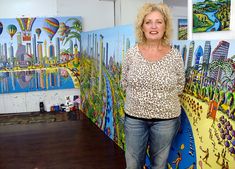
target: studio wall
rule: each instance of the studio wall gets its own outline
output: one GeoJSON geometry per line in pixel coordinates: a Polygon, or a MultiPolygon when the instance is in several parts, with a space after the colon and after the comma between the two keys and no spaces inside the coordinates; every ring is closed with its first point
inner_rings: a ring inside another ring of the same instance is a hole
{"type": "MultiPolygon", "coordinates": [[[[185,63],[186,84],[183,96],[181,97],[182,109],[182,123],[180,130],[173,143],[168,161],[168,168],[180,169],[191,168],[220,168],[227,163],[230,168],[235,168],[235,163],[234,159],[235,155],[235,123],[234,114],[235,110],[234,87],[234,50],[235,41],[231,40],[197,41],[181,41],[173,40],[172,45],[180,50],[185,63]]],[[[127,25],[108,29],[104,29],[82,33],[81,78],[81,95],[82,101],[81,108],[86,114],[103,132],[117,143],[121,148],[125,150],[125,137],[123,128],[124,116],[123,105],[124,107],[125,94],[121,87],[120,80],[122,59],[127,49],[135,44],[132,25],[127,25]]],[[[146,168],[150,168],[148,155],[146,158],[146,168]]]]}

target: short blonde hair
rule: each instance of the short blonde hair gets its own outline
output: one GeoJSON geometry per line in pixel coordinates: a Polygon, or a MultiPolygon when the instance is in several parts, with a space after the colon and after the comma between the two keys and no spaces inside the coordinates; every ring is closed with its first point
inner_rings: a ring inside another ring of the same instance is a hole
{"type": "Polygon", "coordinates": [[[144,22],[145,16],[154,11],[157,11],[161,13],[164,19],[165,25],[166,25],[166,29],[162,39],[162,43],[165,44],[169,44],[172,37],[172,18],[171,13],[169,8],[166,4],[162,3],[157,3],[159,4],[153,3],[145,3],[140,9],[136,19],[135,30],[136,36],[136,40],[138,43],[142,43],[146,42],[146,39],[142,30],[142,26],[144,22]]]}

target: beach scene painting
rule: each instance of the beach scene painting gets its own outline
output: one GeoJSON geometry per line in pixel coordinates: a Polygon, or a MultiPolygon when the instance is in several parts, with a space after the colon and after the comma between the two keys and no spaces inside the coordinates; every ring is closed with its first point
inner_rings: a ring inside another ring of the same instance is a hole
{"type": "Polygon", "coordinates": [[[192,16],[193,20],[193,33],[204,32],[223,31],[229,30],[230,28],[230,22],[231,4],[231,0],[193,0],[193,8],[192,6],[193,12],[192,16]]]}
{"type": "Polygon", "coordinates": [[[169,160],[169,168],[186,169],[184,168],[190,169],[194,168],[204,169],[235,168],[235,85],[235,65],[234,40],[224,40],[202,41],[199,40],[195,41],[174,41],[173,46],[179,49],[184,60],[186,79],[186,83],[183,94],[181,98],[182,108],[182,123],[181,128],[173,143],[169,160]]]}

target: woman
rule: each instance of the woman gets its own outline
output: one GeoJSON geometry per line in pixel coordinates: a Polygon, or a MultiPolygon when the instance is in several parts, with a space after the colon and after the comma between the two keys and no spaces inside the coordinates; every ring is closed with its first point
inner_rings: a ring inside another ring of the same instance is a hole
{"type": "Polygon", "coordinates": [[[152,169],[165,169],[167,165],[167,160],[172,141],[178,130],[180,125],[180,116],[181,110],[179,96],[182,92],[185,83],[184,68],[182,57],[177,50],[170,46],[170,40],[172,27],[171,24],[172,21],[170,16],[169,9],[165,4],[158,4],[146,3],[140,10],[137,16],[136,31],[137,44],[128,50],[123,60],[122,71],[122,84],[123,88],[126,92],[125,109],[125,128],[126,148],[125,152],[127,169],[142,169],[145,163],[146,150],[149,145],[149,150],[151,166],[152,169]]]}

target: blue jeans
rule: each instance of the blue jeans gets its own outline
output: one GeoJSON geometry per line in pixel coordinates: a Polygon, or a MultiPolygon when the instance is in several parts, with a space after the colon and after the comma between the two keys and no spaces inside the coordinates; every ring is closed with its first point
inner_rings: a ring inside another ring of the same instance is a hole
{"type": "Polygon", "coordinates": [[[145,163],[146,153],[147,147],[149,146],[150,161],[151,163],[151,169],[167,169],[167,161],[172,142],[179,129],[181,121],[180,117],[172,119],[166,120],[150,120],[138,118],[134,118],[126,115],[124,124],[125,130],[126,148],[125,152],[126,164],[127,169],[142,169],[145,163]]]}

